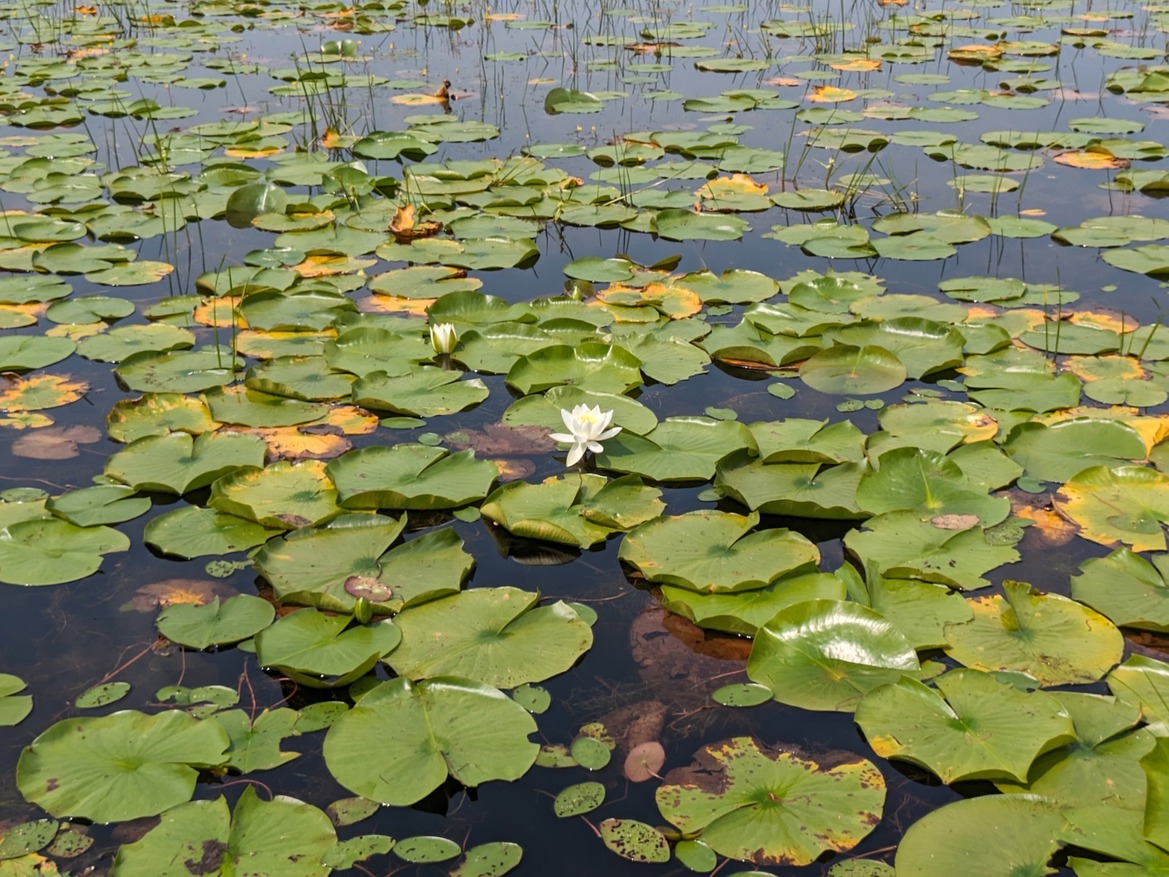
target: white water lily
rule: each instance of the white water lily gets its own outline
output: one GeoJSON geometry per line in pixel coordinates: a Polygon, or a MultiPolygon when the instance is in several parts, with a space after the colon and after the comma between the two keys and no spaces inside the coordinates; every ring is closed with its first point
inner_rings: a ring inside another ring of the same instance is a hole
{"type": "Polygon", "coordinates": [[[602,412],[599,406],[590,406],[578,403],[572,410],[562,409],[561,417],[569,433],[551,433],[550,438],[559,442],[568,442],[573,443],[565,463],[569,466],[574,466],[583,457],[586,449],[595,453],[603,452],[603,447],[600,442],[613,437],[621,431],[623,427],[608,428],[614,414],[612,410],[602,412]]]}
{"type": "Polygon", "coordinates": [[[456,329],[452,323],[441,323],[430,326],[430,341],[436,354],[450,354],[454,349],[458,340],[456,329]]]}

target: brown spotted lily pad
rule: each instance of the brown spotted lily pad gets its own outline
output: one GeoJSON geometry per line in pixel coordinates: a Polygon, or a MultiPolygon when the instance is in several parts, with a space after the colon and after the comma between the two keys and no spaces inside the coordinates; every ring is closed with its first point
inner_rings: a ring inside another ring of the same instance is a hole
{"type": "Polygon", "coordinates": [[[853,753],[841,753],[817,762],[790,751],[765,749],[752,737],[739,737],[704,746],[696,755],[694,765],[671,771],[655,795],[661,815],[688,836],[696,835],[719,854],[758,865],[797,866],[810,864],[825,852],[844,852],[856,846],[879,823],[885,797],[885,781],[875,765],[853,753]]]}

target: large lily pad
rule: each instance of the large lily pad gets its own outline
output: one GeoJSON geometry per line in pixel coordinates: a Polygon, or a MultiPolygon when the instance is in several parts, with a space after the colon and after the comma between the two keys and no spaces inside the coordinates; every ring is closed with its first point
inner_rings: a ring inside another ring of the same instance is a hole
{"type": "Polygon", "coordinates": [[[223,729],[213,721],[200,721],[179,710],[150,715],[127,710],[101,717],[68,719],[55,723],[23,750],[16,771],[16,783],[25,797],[58,818],[75,817],[103,823],[152,816],[191,799],[199,769],[224,763],[229,740],[223,729]]]}
{"type": "Polygon", "coordinates": [[[210,603],[203,605],[180,603],[170,605],[161,612],[157,620],[160,633],[170,640],[195,649],[205,649],[211,646],[235,643],[251,637],[271,624],[275,616],[275,609],[269,601],[247,594],[239,594],[221,603],[217,595],[210,603]]]}
{"type": "Polygon", "coordinates": [[[852,711],[866,692],[881,685],[895,682],[905,674],[916,675],[920,667],[915,651],[904,635],[890,622],[873,610],[855,603],[832,600],[812,600],[783,609],[758,630],[747,664],[750,679],[770,687],[777,701],[812,710],[852,711]]]}
{"type": "Polygon", "coordinates": [[[315,687],[330,687],[344,685],[369,671],[383,655],[395,648],[401,640],[401,632],[387,619],[370,624],[349,627],[350,618],[342,615],[326,615],[313,608],[305,608],[282,617],[274,624],[259,632],[255,638],[257,658],[261,666],[278,668],[299,682],[315,687]]]}
{"type": "Polygon", "coordinates": [[[929,769],[946,783],[978,779],[1007,779],[1025,783],[1032,762],[1041,754],[1075,739],[1071,718],[1057,699],[1043,692],[1023,692],[987,673],[958,669],[945,674],[936,680],[937,691],[907,677],[868,692],[857,706],[856,719],[877,754],[885,758],[905,760],[929,769]]]}
{"type": "Polygon", "coordinates": [[[1169,569],[1169,556],[1163,554],[1152,557],[1151,562],[1125,547],[1116,550],[1102,558],[1090,558],[1083,563],[1079,575],[1071,577],[1071,594],[1073,598],[1092,607],[1109,618],[1114,624],[1165,633],[1169,631],[1169,583],[1165,580],[1169,569]]]}
{"type": "Polygon", "coordinates": [[[900,386],[907,379],[906,367],[895,354],[884,348],[876,346],[858,346],[847,344],[836,344],[809,357],[800,367],[800,377],[811,388],[827,394],[868,395],[882,393],[900,386]]]}
{"type": "Polygon", "coordinates": [[[424,365],[402,376],[390,376],[386,372],[376,371],[359,378],[354,382],[352,390],[353,399],[356,404],[376,410],[423,417],[447,415],[469,408],[484,401],[490,395],[486,385],[478,378],[461,380],[461,373],[424,365]]]}
{"type": "Polygon", "coordinates": [[[79,527],[64,520],[54,519],[20,520],[0,529],[0,582],[32,586],[61,584],[85,578],[99,570],[104,554],[129,550],[130,540],[122,533],[107,526],[79,527]]]}
{"type": "Polygon", "coordinates": [[[1006,518],[1010,511],[1009,501],[1004,498],[992,498],[983,489],[967,480],[961,468],[954,462],[941,454],[916,448],[901,448],[884,453],[879,459],[879,469],[863,474],[857,489],[857,502],[868,512],[876,514],[910,509],[926,519],[940,515],[975,515],[985,527],[997,524],[1006,518]]]}
{"type": "Polygon", "coordinates": [[[434,676],[460,676],[508,690],[526,682],[538,682],[569,669],[592,645],[592,629],[574,610],[562,602],[538,607],[539,594],[506,587],[470,590],[403,610],[394,621],[402,633],[402,643],[385,659],[398,675],[416,680],[434,676]]]}
{"type": "Polygon", "coordinates": [[[962,519],[924,519],[914,512],[900,511],[876,516],[865,523],[864,529],[851,531],[844,539],[846,547],[857,555],[866,569],[873,563],[881,574],[895,578],[917,578],[966,590],[977,589],[991,584],[983,575],[1001,565],[1018,561],[1020,556],[1011,545],[988,539],[984,529],[962,519]]]}
{"type": "Polygon", "coordinates": [[[936,877],[940,874],[972,872],[984,877],[1021,877],[1028,874],[1037,877],[1054,872],[1046,864],[1062,843],[1057,839],[1065,818],[1054,803],[1038,796],[1013,796],[986,796],[954,802],[930,813],[910,827],[898,849],[895,865],[898,877],[936,877]]]}
{"type": "Polygon", "coordinates": [[[268,802],[260,799],[253,786],[247,786],[230,815],[225,798],[185,803],[165,813],[160,823],[139,840],[119,848],[112,872],[119,877],[189,877],[196,862],[201,874],[222,877],[244,873],[285,875],[289,877],[324,877],[333,870],[321,861],[337,844],[334,829],[325,813],[313,806],[281,795],[268,802]]]}
{"type": "Polygon", "coordinates": [[[822,764],[791,751],[768,751],[752,737],[740,737],[706,746],[696,754],[695,766],[671,771],[654,796],[663,816],[689,837],[696,834],[708,846],[727,857],[766,866],[797,866],[809,864],[826,852],[841,852],[855,847],[879,822],[885,798],[885,782],[880,772],[870,761],[847,753],[822,764]]]}
{"type": "Polygon", "coordinates": [[[657,518],[639,526],[626,535],[619,551],[620,559],[637,569],[647,580],[679,586],[701,593],[731,593],[765,587],[782,576],[796,570],[813,566],[819,561],[819,551],[805,537],[785,529],[769,529],[752,532],[760,520],[757,512],[747,516],[715,511],[696,511],[682,515],[657,518]]]}
{"type": "Polygon", "coordinates": [[[1056,594],[1037,594],[1025,583],[1006,581],[1003,586],[1004,594],[969,599],[975,616],[968,622],[946,626],[950,655],[964,665],[986,670],[1012,670],[1027,673],[1046,685],[1086,683],[1098,680],[1122,658],[1123,638],[1117,629],[1102,615],[1074,601],[1056,594]]]}
{"type": "Polygon", "coordinates": [[[657,481],[677,481],[706,480],[711,479],[720,460],[737,450],[752,446],[753,439],[748,429],[736,421],[721,421],[692,417],[669,417],[644,436],[624,432],[606,442],[604,451],[596,456],[597,467],[638,475],[657,481]]]}
{"type": "Polygon", "coordinates": [[[358,795],[387,804],[403,806],[421,800],[450,777],[470,787],[492,780],[516,780],[533,765],[540,746],[527,739],[538,728],[528,712],[493,687],[457,677],[437,677],[413,683],[405,679],[393,679],[370,690],[329,728],[323,747],[326,765],[337,781],[358,795]]]}
{"type": "Polygon", "coordinates": [[[1082,537],[1105,545],[1127,544],[1135,551],[1166,550],[1164,526],[1169,520],[1169,477],[1153,469],[1137,466],[1093,466],[1082,471],[1062,486],[1056,496],[1055,505],[1065,515],[1080,525],[1082,537]]]}
{"type": "Polygon", "coordinates": [[[1044,481],[1065,482],[1089,467],[1115,465],[1120,461],[1142,460],[1146,454],[1145,443],[1134,429],[1121,421],[1075,418],[1045,426],[1038,423],[1024,423],[1012,430],[1005,448],[1016,461],[1023,465],[1028,476],[1044,481]]]}
{"type": "Polygon", "coordinates": [[[556,542],[586,548],[603,541],[615,532],[626,530],[660,515],[665,506],[660,501],[661,491],[644,485],[639,477],[627,476],[610,481],[599,475],[573,473],[535,485],[520,481],[505,484],[492,493],[479,508],[483,516],[501,525],[515,536],[556,542]]]}
{"type": "Polygon", "coordinates": [[[449,528],[427,533],[387,551],[405,527],[405,519],[396,520],[376,515],[353,515],[333,520],[328,526],[301,530],[270,542],[254,555],[256,568],[271,583],[279,600],[310,605],[329,611],[353,613],[360,599],[366,599],[374,613],[396,612],[409,603],[438,597],[457,591],[473,566],[473,559],[463,548],[462,540],[449,528]]]}
{"type": "Polygon", "coordinates": [[[485,497],[499,470],[489,461],[477,460],[472,449],[451,454],[445,449],[416,444],[401,444],[390,447],[376,446],[352,451],[329,463],[326,470],[336,485],[341,506],[353,509],[436,509],[457,507],[485,497]]]}
{"type": "Polygon", "coordinates": [[[174,432],[159,436],[148,436],[137,440],[111,457],[106,464],[106,474],[139,490],[181,494],[210,484],[222,476],[242,467],[263,467],[267,445],[257,436],[235,432],[207,433],[196,437],[184,432],[174,432]]]}
{"type": "Polygon", "coordinates": [[[524,395],[544,391],[556,386],[568,384],[593,391],[620,394],[626,393],[642,384],[641,361],[623,347],[590,342],[574,347],[566,345],[552,345],[520,358],[507,373],[507,383],[524,395]]]}

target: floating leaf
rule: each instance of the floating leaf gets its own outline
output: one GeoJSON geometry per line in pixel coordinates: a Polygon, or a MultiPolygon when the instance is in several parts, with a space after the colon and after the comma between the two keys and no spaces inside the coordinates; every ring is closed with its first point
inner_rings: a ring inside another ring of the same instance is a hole
{"type": "Polygon", "coordinates": [[[1136,551],[1165,550],[1164,524],[1169,522],[1169,477],[1153,469],[1136,466],[1095,466],[1083,470],[1061,487],[1055,498],[1055,507],[1081,527],[1081,536],[1104,545],[1126,544],[1136,551]]]}
{"type": "Polygon", "coordinates": [[[808,358],[800,367],[800,377],[810,387],[824,393],[846,395],[865,395],[885,392],[901,385],[906,380],[906,368],[894,354],[883,348],[871,346],[860,347],[843,344],[837,344],[808,358]]]}
{"type": "Polygon", "coordinates": [[[539,746],[526,738],[538,728],[527,712],[493,687],[454,677],[438,677],[414,683],[399,678],[379,685],[367,693],[329,729],[323,747],[326,766],[340,784],[369,799],[395,805],[409,805],[427,796],[450,776],[465,785],[473,787],[494,779],[517,780],[533,764],[539,746]],[[386,726],[398,728],[394,735],[386,737],[386,726]]]}
{"type": "Polygon", "coordinates": [[[767,751],[752,737],[739,737],[706,746],[696,754],[694,766],[671,771],[655,796],[661,814],[688,836],[696,835],[720,855],[760,865],[798,866],[812,863],[823,853],[851,850],[878,824],[885,799],[885,781],[874,764],[848,753],[825,766],[791,751],[767,751]]]}
{"type": "Polygon", "coordinates": [[[968,599],[975,616],[965,623],[946,625],[950,656],[964,665],[985,670],[1013,670],[1028,673],[1045,686],[1095,682],[1122,658],[1123,639],[1118,631],[1104,616],[1065,597],[1054,594],[1036,595],[1026,583],[1008,581],[1003,584],[1004,595],[968,599]]]}
{"type": "Polygon", "coordinates": [[[563,602],[537,607],[539,595],[510,587],[477,588],[404,610],[394,619],[403,640],[386,660],[398,675],[416,680],[434,676],[460,676],[509,690],[523,683],[542,681],[570,668],[593,644],[591,627],[563,602]]]}
{"type": "Polygon", "coordinates": [[[670,849],[665,837],[656,829],[644,823],[630,819],[607,818],[598,824],[602,840],[607,848],[624,858],[635,862],[662,863],[669,861],[670,849]]]}
{"type": "Polygon", "coordinates": [[[24,749],[16,770],[16,783],[25,797],[57,817],[85,818],[100,823],[127,820],[154,815],[191,799],[199,770],[224,763],[229,739],[217,722],[196,720],[186,713],[172,710],[153,715],[124,710],[104,717],[68,719],[55,723],[24,749]]]}
{"type": "Polygon", "coordinates": [[[769,687],[778,701],[807,709],[820,710],[852,711],[866,692],[883,684],[894,682],[906,674],[916,675],[920,668],[915,651],[902,633],[878,613],[858,604],[832,600],[810,600],[784,609],[758,630],[747,664],[748,675],[754,681],[769,687]]]}
{"type": "Polygon", "coordinates": [[[1025,783],[1030,766],[1037,757],[1074,739],[1071,719],[1056,699],[1042,692],[1022,692],[986,673],[969,670],[953,670],[935,680],[938,692],[909,677],[869,691],[857,706],[856,719],[877,754],[885,758],[905,760],[929,769],[947,783],[977,779],[1008,779],[1025,783]]]}
{"type": "Polygon", "coordinates": [[[156,620],[161,634],[172,641],[197,649],[205,649],[211,646],[235,643],[253,636],[271,624],[275,616],[275,610],[271,604],[261,598],[241,593],[221,603],[217,596],[206,605],[177,604],[166,607],[156,620]]]}
{"type": "Polygon", "coordinates": [[[238,869],[297,877],[323,877],[332,870],[320,861],[336,846],[336,835],[327,817],[319,809],[289,797],[279,796],[270,801],[262,801],[250,785],[244,791],[231,814],[225,798],[188,802],[165,813],[160,823],[139,840],[119,847],[113,868],[120,877],[182,877],[190,872],[190,864],[202,862],[205,874],[241,873],[238,869]]]}
{"type": "Polygon", "coordinates": [[[301,683],[315,687],[333,687],[345,685],[369,671],[383,655],[395,648],[401,640],[401,632],[388,619],[349,628],[350,617],[326,615],[313,608],[306,608],[281,617],[276,623],[256,634],[256,654],[261,666],[279,668],[301,683]]]}
{"type": "Polygon", "coordinates": [[[714,511],[697,511],[678,516],[657,518],[636,528],[625,537],[619,551],[620,559],[636,568],[650,581],[675,585],[702,593],[729,593],[762,588],[786,574],[817,562],[820,555],[815,546],[802,536],[784,529],[752,531],[758,522],[758,514],[744,516],[714,511]]]}

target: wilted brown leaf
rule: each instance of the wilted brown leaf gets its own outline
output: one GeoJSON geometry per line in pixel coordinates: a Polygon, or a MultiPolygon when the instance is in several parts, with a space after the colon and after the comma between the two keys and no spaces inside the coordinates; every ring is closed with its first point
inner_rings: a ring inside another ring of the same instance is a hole
{"type": "Polygon", "coordinates": [[[103,437],[103,432],[94,426],[84,425],[50,427],[23,435],[13,443],[12,452],[15,456],[45,460],[60,460],[73,458],[79,455],[78,444],[90,444],[100,441],[103,437]]]}

